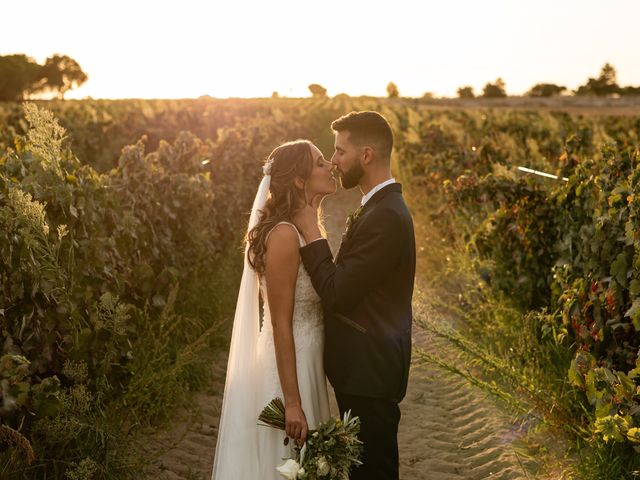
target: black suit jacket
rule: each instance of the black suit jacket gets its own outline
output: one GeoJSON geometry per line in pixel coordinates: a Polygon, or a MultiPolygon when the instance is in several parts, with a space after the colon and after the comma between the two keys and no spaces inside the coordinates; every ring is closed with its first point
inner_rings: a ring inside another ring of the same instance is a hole
{"type": "Polygon", "coordinates": [[[415,241],[412,218],[403,199],[401,185],[393,182],[376,192],[364,206],[359,216],[344,234],[339,251],[334,262],[328,243],[325,239],[313,242],[301,248],[302,261],[323,304],[325,319],[325,371],[335,390],[347,394],[390,399],[400,402],[406,392],[411,354],[412,299],[415,271],[415,241]]]}

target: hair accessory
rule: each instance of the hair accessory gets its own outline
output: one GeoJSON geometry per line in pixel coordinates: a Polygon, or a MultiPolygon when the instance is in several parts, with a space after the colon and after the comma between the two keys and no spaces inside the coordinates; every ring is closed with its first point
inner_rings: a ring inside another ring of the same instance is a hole
{"type": "Polygon", "coordinates": [[[271,171],[274,160],[273,158],[269,158],[265,163],[262,168],[263,168],[263,174],[266,175],[270,175],[271,173],[271,171]]]}

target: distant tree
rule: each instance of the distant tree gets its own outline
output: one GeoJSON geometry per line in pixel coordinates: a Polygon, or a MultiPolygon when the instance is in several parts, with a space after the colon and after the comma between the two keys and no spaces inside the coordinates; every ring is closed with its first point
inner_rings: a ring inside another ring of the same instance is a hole
{"type": "Polygon", "coordinates": [[[464,99],[468,99],[475,98],[475,94],[473,90],[473,87],[469,86],[466,86],[458,88],[457,93],[458,97],[464,99]]]}
{"type": "Polygon", "coordinates": [[[272,98],[277,99],[275,98],[280,98],[280,96],[278,92],[277,91],[273,91],[271,97],[272,98]]]}
{"type": "Polygon", "coordinates": [[[0,56],[0,100],[5,101],[20,101],[30,94],[39,89],[44,79],[42,67],[32,59],[22,54],[16,54],[17,55],[0,56]]]}
{"type": "Polygon", "coordinates": [[[82,70],[77,62],[68,56],[55,55],[47,59],[44,65],[40,65],[32,59],[22,54],[16,55],[0,56],[0,100],[19,101],[33,94],[45,91],[55,92],[62,99],[67,91],[87,81],[87,76],[82,70]]]}
{"type": "Polygon", "coordinates": [[[326,98],[327,96],[327,89],[318,84],[311,84],[307,87],[311,93],[313,98],[326,98]]]}
{"type": "Polygon", "coordinates": [[[399,96],[399,90],[397,86],[394,82],[389,82],[386,88],[387,92],[388,98],[398,98],[399,96]]]}
{"type": "Polygon", "coordinates": [[[620,94],[624,96],[640,96],[640,86],[636,87],[631,86],[627,86],[621,88],[620,94]]]}
{"type": "Polygon", "coordinates": [[[68,91],[83,84],[88,78],[86,74],[81,68],[78,62],[68,56],[57,54],[47,59],[43,68],[43,73],[46,79],[46,83],[44,85],[44,89],[56,92],[61,100],[68,91]]]}
{"type": "Polygon", "coordinates": [[[617,74],[615,69],[610,63],[604,63],[606,64],[602,67],[599,79],[609,85],[617,84],[617,74]]]}
{"type": "Polygon", "coordinates": [[[533,86],[525,95],[532,97],[550,97],[560,95],[564,91],[568,89],[563,86],[555,85],[557,84],[540,83],[533,86]]]}
{"type": "Polygon", "coordinates": [[[617,83],[617,77],[615,69],[611,64],[606,63],[602,68],[598,78],[589,78],[586,84],[579,87],[575,92],[576,95],[583,96],[604,96],[621,93],[620,87],[617,83]]]}
{"type": "Polygon", "coordinates": [[[500,77],[493,83],[488,83],[484,86],[483,93],[483,97],[490,98],[499,98],[507,96],[505,88],[505,83],[500,77]]]}
{"type": "Polygon", "coordinates": [[[434,98],[434,96],[433,92],[426,92],[422,95],[422,99],[425,100],[429,100],[434,98]]]}

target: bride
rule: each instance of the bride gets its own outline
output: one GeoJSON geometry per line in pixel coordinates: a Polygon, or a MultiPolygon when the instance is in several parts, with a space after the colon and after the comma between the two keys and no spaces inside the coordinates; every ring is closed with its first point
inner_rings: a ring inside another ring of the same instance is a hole
{"type": "Polygon", "coordinates": [[[294,213],[311,201],[316,202],[336,190],[332,164],[325,160],[319,149],[309,141],[299,140],[279,145],[269,156],[263,168],[264,175],[253,204],[245,243],[244,269],[235,314],[212,478],[216,480],[266,480],[279,478],[276,468],[286,458],[293,457],[295,444],[302,446],[308,431],[329,418],[329,403],[323,363],[324,334],[321,303],[301,262],[299,248],[306,243],[291,221],[294,213]],[[282,431],[258,425],[257,417],[262,409],[275,397],[283,398],[285,406],[286,436],[294,440],[285,445],[285,435],[282,431]],[[259,296],[263,301],[263,317],[261,322],[259,296]]]}

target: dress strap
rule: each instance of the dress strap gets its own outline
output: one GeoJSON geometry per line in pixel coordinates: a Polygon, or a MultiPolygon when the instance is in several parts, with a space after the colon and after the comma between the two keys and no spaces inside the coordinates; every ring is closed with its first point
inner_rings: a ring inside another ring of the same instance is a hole
{"type": "Polygon", "coordinates": [[[291,226],[296,232],[298,236],[300,243],[300,247],[305,246],[305,242],[304,238],[300,233],[296,226],[292,223],[286,221],[282,221],[278,223],[267,233],[267,234],[265,238],[265,244],[269,236],[275,227],[281,224],[286,224],[291,226]]]}

